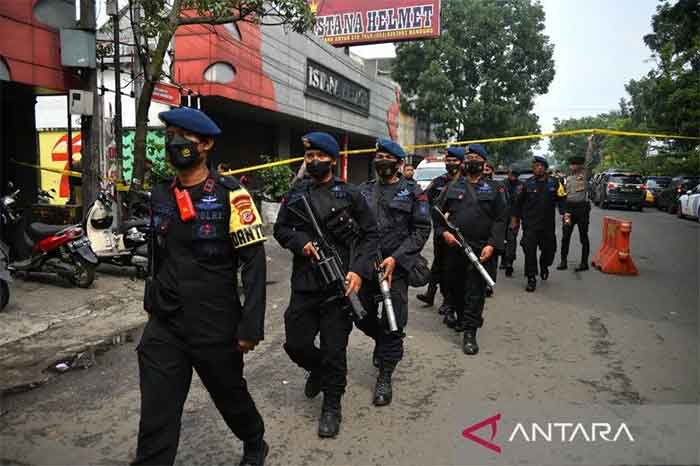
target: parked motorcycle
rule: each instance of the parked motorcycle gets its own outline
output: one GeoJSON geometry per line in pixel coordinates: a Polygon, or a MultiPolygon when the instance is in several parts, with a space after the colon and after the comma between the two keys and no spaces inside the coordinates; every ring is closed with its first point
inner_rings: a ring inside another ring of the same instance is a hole
{"type": "Polygon", "coordinates": [[[126,220],[120,225],[115,225],[114,200],[107,192],[99,192],[95,201],[90,207],[86,217],[85,228],[94,252],[101,263],[108,263],[119,266],[136,266],[138,276],[143,277],[147,276],[148,260],[148,244],[150,232],[150,221],[146,218],[134,218],[126,220]]]}
{"type": "Polygon", "coordinates": [[[8,303],[10,298],[10,293],[9,284],[11,281],[11,275],[8,267],[10,262],[9,247],[2,241],[0,241],[0,312],[4,309],[8,303]]]}
{"type": "Polygon", "coordinates": [[[26,272],[54,273],[81,288],[87,288],[94,282],[95,272],[98,261],[90,246],[90,242],[81,226],[52,225],[40,223],[29,223],[28,212],[21,212],[16,201],[20,190],[14,190],[11,183],[8,190],[11,193],[3,197],[0,202],[0,211],[5,237],[10,244],[10,262],[8,268],[10,272],[26,272]]]}

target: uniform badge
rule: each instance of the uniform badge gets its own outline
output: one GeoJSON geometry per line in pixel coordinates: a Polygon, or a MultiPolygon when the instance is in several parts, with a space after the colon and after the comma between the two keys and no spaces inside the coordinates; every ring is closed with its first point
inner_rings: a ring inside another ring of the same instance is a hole
{"type": "Polygon", "coordinates": [[[239,215],[240,221],[243,225],[249,225],[255,222],[257,217],[255,213],[252,208],[253,202],[249,194],[245,193],[246,194],[241,194],[236,197],[232,199],[231,203],[233,208],[237,213],[239,215]]]}

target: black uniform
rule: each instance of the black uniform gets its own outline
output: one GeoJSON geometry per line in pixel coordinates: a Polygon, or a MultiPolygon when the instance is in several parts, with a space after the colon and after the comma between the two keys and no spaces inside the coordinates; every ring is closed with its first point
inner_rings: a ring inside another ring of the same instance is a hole
{"type": "Polygon", "coordinates": [[[389,333],[386,316],[377,316],[379,287],[377,278],[364,283],[360,292],[360,300],[369,315],[356,325],[367,335],[374,339],[376,343],[375,354],[384,366],[392,370],[403,357],[403,337],[408,315],[408,275],[430,234],[431,226],[428,198],[418,186],[416,182],[402,177],[395,184],[383,184],[379,182],[371,181],[361,185],[361,190],[372,210],[377,222],[380,240],[379,245],[382,259],[390,256],[394,258],[397,264],[392,279],[391,288],[392,302],[400,332],[389,333]]]}
{"type": "MultiPolygon", "coordinates": [[[[506,207],[502,191],[503,187],[492,181],[481,179],[474,185],[468,185],[468,178],[462,177],[448,189],[445,201],[443,211],[458,229],[478,256],[486,245],[494,246],[494,254],[483,266],[488,269],[491,262],[496,260],[496,255],[503,252],[506,220],[506,207]]],[[[455,308],[460,320],[460,327],[476,329],[482,326],[486,284],[482,276],[457,247],[448,248],[449,277],[448,285],[451,290],[450,301],[455,308]]],[[[441,238],[446,228],[438,218],[434,218],[435,234],[441,238]]]]}
{"type": "Polygon", "coordinates": [[[581,265],[587,265],[590,249],[590,244],[588,234],[591,207],[589,202],[587,188],[588,182],[585,174],[581,173],[567,177],[566,189],[567,193],[567,197],[564,208],[564,212],[570,214],[571,219],[570,223],[564,223],[562,230],[562,238],[561,261],[563,265],[567,263],[567,258],[572,234],[575,227],[578,226],[579,236],[582,246],[581,265]]]}
{"type": "Polygon", "coordinates": [[[204,183],[188,189],[196,212],[196,218],[185,223],[181,220],[171,184],[159,184],[152,189],[152,222],[157,235],[155,274],[146,289],[144,305],[150,316],[137,350],[140,370],[141,408],[136,464],[173,464],[178,444],[182,409],[188,393],[194,367],[227,424],[237,437],[245,442],[259,442],[264,434],[263,421],[248,391],[243,374],[243,355],[237,348],[237,340],[259,341],[263,339],[265,300],[266,263],[261,220],[249,194],[232,177],[211,177],[204,183]],[[242,279],[245,292],[245,304],[241,304],[237,290],[237,269],[242,266],[242,279]]]}
{"type": "Polygon", "coordinates": [[[317,271],[311,259],[303,254],[303,246],[316,239],[312,226],[295,212],[305,213],[300,197],[306,196],[317,215],[317,219],[327,238],[337,249],[347,270],[354,272],[362,277],[364,286],[372,277],[378,237],[375,219],[359,189],[336,178],[327,183],[316,184],[307,178],[295,184],[284,198],[274,229],[274,236],[283,247],[294,253],[291,283],[292,291],[289,306],[285,313],[286,340],[284,347],[291,359],[300,366],[310,372],[320,371],[325,403],[339,404],[347,383],[347,368],[346,351],[352,324],[351,316],[341,308],[340,300],[333,300],[334,290],[327,290],[317,275],[317,271]],[[320,349],[314,346],[314,338],[320,332],[320,349]]]}
{"type": "Polygon", "coordinates": [[[555,209],[558,205],[561,212],[566,193],[563,187],[557,178],[546,176],[540,178],[532,177],[525,181],[523,189],[516,198],[513,207],[513,216],[517,217],[522,219],[523,235],[521,242],[525,257],[525,276],[530,277],[536,277],[538,273],[537,248],[541,250],[539,261],[540,273],[552,265],[556,250],[555,215],[555,209]]]}
{"type": "MultiPolygon", "coordinates": [[[[503,261],[504,267],[512,267],[517,255],[517,239],[519,231],[519,225],[516,229],[509,226],[506,230],[506,243],[503,261]]],[[[508,203],[508,218],[512,217],[514,209],[513,204],[518,197],[524,186],[523,182],[519,180],[512,181],[508,179],[504,181],[508,203]]]]}
{"type": "MultiPolygon", "coordinates": [[[[430,285],[434,286],[440,284],[440,290],[444,297],[447,298],[448,291],[446,287],[441,284],[445,272],[444,267],[446,251],[447,246],[439,235],[433,233],[433,240],[434,258],[431,266],[430,285]]],[[[426,189],[426,193],[431,207],[441,200],[441,195],[452,179],[447,173],[434,179],[426,189]]]]}

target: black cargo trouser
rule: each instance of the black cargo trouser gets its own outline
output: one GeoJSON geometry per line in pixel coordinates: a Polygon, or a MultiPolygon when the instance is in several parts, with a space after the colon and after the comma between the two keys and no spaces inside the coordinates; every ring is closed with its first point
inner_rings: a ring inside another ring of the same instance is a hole
{"type": "Polygon", "coordinates": [[[567,203],[565,211],[571,215],[571,224],[563,224],[562,233],[561,258],[563,264],[567,261],[571,238],[575,226],[578,226],[579,237],[582,247],[581,264],[587,264],[590,251],[590,244],[588,234],[590,219],[590,212],[591,208],[589,202],[583,202],[579,203],[567,203]]]}
{"type": "Polygon", "coordinates": [[[503,258],[503,264],[507,267],[512,267],[512,266],[516,259],[517,253],[517,239],[519,231],[519,226],[514,229],[509,226],[506,229],[506,239],[505,252],[503,258]]]}
{"type": "Polygon", "coordinates": [[[379,303],[382,297],[376,280],[370,283],[365,282],[360,290],[359,297],[364,308],[367,312],[367,316],[355,325],[376,342],[376,355],[383,364],[393,369],[403,357],[404,350],[403,346],[404,332],[407,323],[408,311],[408,285],[406,273],[396,274],[395,272],[391,285],[391,298],[399,332],[390,332],[384,309],[381,316],[378,315],[379,303]]]}
{"type": "Polygon", "coordinates": [[[347,346],[352,327],[352,320],[347,311],[342,309],[339,300],[327,302],[328,295],[321,292],[301,292],[293,290],[288,308],[284,315],[286,340],[284,348],[292,361],[309,372],[320,371],[322,392],[327,396],[339,401],[344,393],[347,382],[347,346]],[[320,333],[320,349],[314,343],[316,335],[320,333]]]}
{"type": "MultiPolygon", "coordinates": [[[[433,251],[434,255],[430,271],[430,280],[429,285],[434,286],[439,285],[442,280],[442,273],[444,261],[445,245],[444,241],[440,238],[433,237],[433,251]]],[[[440,291],[444,293],[443,286],[440,291]]]]}
{"type": "Polygon", "coordinates": [[[243,377],[243,354],[236,350],[236,341],[197,346],[188,345],[165,324],[155,317],[150,317],[137,349],[139,365],[141,398],[141,416],[138,436],[137,455],[132,465],[166,465],[174,463],[178,447],[183,407],[189,391],[193,366],[229,428],[242,442],[253,442],[261,440],[265,431],[263,421],[247,388],[246,381],[243,377]]]}
{"type": "Polygon", "coordinates": [[[540,273],[544,269],[550,267],[553,263],[556,251],[556,235],[554,229],[546,228],[547,229],[529,227],[531,228],[524,228],[521,243],[525,257],[525,275],[528,277],[534,277],[538,275],[538,265],[537,250],[540,249],[539,266],[540,273]]]}
{"type": "MultiPolygon", "coordinates": [[[[454,307],[458,317],[465,327],[481,328],[484,322],[483,313],[485,302],[485,296],[486,282],[474,265],[470,262],[459,247],[452,247],[449,253],[449,268],[451,272],[448,282],[451,290],[449,303],[454,307]]],[[[482,265],[490,273],[496,262],[495,251],[493,256],[482,265]]],[[[472,248],[478,258],[481,253],[481,248],[472,248]]]]}

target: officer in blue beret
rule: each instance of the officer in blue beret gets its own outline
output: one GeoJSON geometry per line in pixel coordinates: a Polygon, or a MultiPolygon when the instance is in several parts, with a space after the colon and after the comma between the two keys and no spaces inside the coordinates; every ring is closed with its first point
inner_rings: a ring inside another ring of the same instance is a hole
{"type": "MultiPolygon", "coordinates": [[[[452,326],[455,322],[448,319],[452,314],[447,296],[449,289],[441,283],[444,273],[443,267],[446,248],[443,240],[438,236],[433,234],[434,258],[431,267],[430,281],[426,293],[418,294],[417,299],[432,307],[439,284],[443,300],[438,312],[446,317],[445,322],[452,326]]],[[[450,146],[444,152],[446,173],[434,179],[426,189],[431,207],[435,205],[443,206],[445,190],[449,183],[458,179],[461,174],[466,150],[460,146],[450,146]]]]}
{"type": "Polygon", "coordinates": [[[274,235],[280,245],[293,253],[292,290],[289,306],[285,314],[285,350],[294,362],[309,372],[304,394],[309,398],[315,398],[322,390],[324,396],[318,431],[319,437],[336,437],[339,431],[342,418],[341,402],[347,383],[347,352],[348,338],[353,326],[352,318],[345,305],[346,296],[356,293],[373,278],[373,267],[378,239],[376,221],[365,199],[358,188],[332,176],[340,151],[336,139],[327,133],[313,132],[301,138],[305,148],[304,161],[308,177],[294,184],[283,200],[274,228],[274,235]],[[323,228],[326,239],[338,253],[345,278],[345,296],[339,296],[333,284],[328,282],[328,274],[320,273],[321,254],[330,256],[329,251],[319,250],[319,238],[310,221],[304,205],[304,197],[311,206],[318,224],[323,228]],[[321,348],[315,346],[315,337],[320,333],[321,348]]]}
{"type": "Polygon", "coordinates": [[[382,315],[378,316],[378,302],[377,297],[381,295],[379,279],[371,280],[361,289],[360,298],[368,315],[356,326],[375,341],[373,361],[379,370],[375,386],[373,403],[377,406],[389,405],[392,400],[392,375],[403,355],[403,339],[408,316],[408,296],[409,276],[430,234],[431,226],[428,198],[415,181],[399,176],[405,157],[403,147],[393,141],[381,138],[377,141],[374,163],[376,178],[363,184],[361,189],[377,221],[379,235],[377,273],[389,285],[397,327],[393,331],[389,327],[386,309],[382,308],[382,315]]]}
{"type": "Polygon", "coordinates": [[[523,188],[513,202],[511,228],[518,228],[522,222],[523,236],[521,243],[525,257],[525,274],[527,278],[526,292],[534,292],[537,285],[538,264],[537,251],[540,248],[539,265],[539,273],[542,280],[547,280],[549,276],[549,268],[553,263],[556,251],[555,210],[557,206],[562,215],[567,192],[559,180],[547,174],[548,163],[546,158],[536,154],[533,159],[533,176],[526,181],[523,188]]]}
{"type": "Polygon", "coordinates": [[[138,347],[141,396],[141,415],[135,464],[173,464],[177,451],[182,411],[190,386],[193,367],[198,374],[230,429],[245,444],[241,465],[263,465],[269,449],[265,441],[263,420],[247,388],[243,373],[243,355],[254,348],[263,339],[265,304],[266,259],[261,219],[250,195],[235,179],[210,172],[206,162],[220,129],[205,113],[191,108],[179,108],[160,113],[160,119],[166,123],[166,150],[168,159],[177,172],[173,180],[153,186],[151,196],[151,222],[154,232],[151,259],[144,297],[144,307],[150,316],[138,347]],[[237,285],[237,269],[241,268],[245,300],[242,306],[237,285]]]}
{"type": "MultiPolygon", "coordinates": [[[[483,170],[488,154],[483,146],[471,147],[467,149],[464,167],[465,175],[449,185],[440,210],[448,217],[471,247],[485,269],[492,271],[498,254],[503,253],[507,210],[502,186],[483,177],[483,170]]],[[[435,226],[435,234],[443,239],[448,247],[445,283],[450,290],[449,299],[458,319],[455,330],[463,332],[462,347],[464,353],[468,355],[476,355],[479,349],[476,338],[477,330],[484,325],[483,313],[486,293],[486,282],[478,270],[466,257],[456,238],[440,219],[438,214],[433,218],[435,226]]]]}

